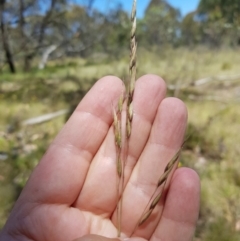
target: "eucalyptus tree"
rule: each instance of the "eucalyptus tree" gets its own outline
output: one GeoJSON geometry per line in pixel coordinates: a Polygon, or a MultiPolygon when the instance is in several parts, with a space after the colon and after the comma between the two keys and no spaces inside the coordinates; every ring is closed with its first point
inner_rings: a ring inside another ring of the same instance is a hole
{"type": "Polygon", "coordinates": [[[181,41],[183,45],[187,45],[189,47],[193,47],[196,45],[200,44],[204,44],[204,36],[203,25],[199,18],[198,19],[198,14],[197,10],[196,10],[189,13],[182,19],[181,26],[181,41]]]}
{"type": "Polygon", "coordinates": [[[5,60],[8,65],[11,72],[14,73],[15,73],[16,70],[15,69],[14,61],[10,45],[10,42],[8,32],[8,27],[6,23],[6,16],[5,18],[6,10],[6,0],[0,0],[0,28],[1,32],[2,46],[3,50],[5,53],[5,60]]]}
{"type": "Polygon", "coordinates": [[[24,69],[29,70],[31,66],[32,59],[38,54],[44,51],[45,48],[49,49],[49,46],[55,45],[59,44],[54,36],[56,29],[60,29],[64,28],[64,16],[66,9],[67,5],[67,0],[49,0],[47,1],[40,0],[34,1],[33,10],[28,14],[26,13],[25,17],[27,25],[24,32],[27,37],[30,41],[26,41],[26,46],[24,60],[24,69]]]}
{"type": "Polygon", "coordinates": [[[68,0],[1,0],[0,4],[1,10],[1,30],[4,47],[3,48],[8,55],[6,53],[6,60],[9,64],[11,71],[14,72],[14,60],[21,62],[23,64],[26,71],[30,69],[34,58],[46,48],[53,44],[53,39],[50,35],[54,36],[53,29],[62,28],[62,24],[64,24],[63,16],[67,9],[68,0]],[[11,42],[12,52],[10,50],[10,44],[11,42]]]}
{"type": "Polygon", "coordinates": [[[239,0],[201,0],[199,4],[198,9],[199,14],[203,21],[206,36],[207,36],[212,40],[214,44],[220,44],[224,41],[233,45],[236,45],[240,40],[240,4],[239,0]]]}
{"type": "Polygon", "coordinates": [[[171,6],[167,1],[163,0],[151,0],[146,10],[145,15],[142,21],[140,22],[139,27],[141,30],[140,36],[143,34],[146,41],[148,45],[157,45],[157,46],[169,44],[175,45],[177,43],[180,32],[180,27],[181,15],[179,10],[171,6]]]}

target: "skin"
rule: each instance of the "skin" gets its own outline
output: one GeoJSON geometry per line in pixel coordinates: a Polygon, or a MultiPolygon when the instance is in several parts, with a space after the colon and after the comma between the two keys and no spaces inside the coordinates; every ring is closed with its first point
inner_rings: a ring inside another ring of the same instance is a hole
{"type": "MultiPolygon", "coordinates": [[[[117,231],[116,212],[116,201],[117,197],[116,188],[118,182],[116,171],[116,150],[112,125],[113,119],[112,108],[117,105],[118,99],[123,92],[123,85],[119,78],[108,76],[99,80],[86,95],[64,127],[53,142],[34,171],[16,203],[8,220],[0,235],[0,241],[31,241],[109,241],[108,237],[116,240],[117,231]]],[[[160,77],[153,75],[147,75],[140,78],[136,83],[133,105],[134,113],[132,128],[132,133],[129,143],[129,150],[125,170],[125,185],[123,203],[122,226],[122,233],[121,238],[129,238],[137,222],[155,189],[157,182],[167,163],[178,150],[183,141],[187,120],[187,110],[183,102],[175,98],[166,98],[166,85],[160,77]]],[[[148,240],[153,241],[189,241],[193,238],[199,211],[200,182],[198,176],[193,170],[186,168],[179,168],[174,173],[169,181],[164,192],[164,196],[146,223],[136,230],[130,239],[134,241],[148,240]]]]}

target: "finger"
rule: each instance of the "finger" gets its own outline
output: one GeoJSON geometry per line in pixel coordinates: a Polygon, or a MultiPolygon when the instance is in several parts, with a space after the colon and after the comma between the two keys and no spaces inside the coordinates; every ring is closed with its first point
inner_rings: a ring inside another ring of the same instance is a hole
{"type": "MultiPolygon", "coordinates": [[[[116,150],[113,130],[110,130],[107,137],[93,161],[80,196],[76,204],[77,207],[81,209],[87,210],[99,215],[110,216],[115,208],[117,201],[117,191],[118,179],[116,169],[116,150]]],[[[127,160],[127,166],[125,169],[125,181],[127,181],[133,168],[143,149],[148,139],[152,124],[156,114],[157,109],[160,103],[165,96],[166,89],[163,80],[156,76],[152,75],[148,75],[139,79],[136,83],[133,105],[134,112],[132,132],[129,149],[129,156],[127,160]]]]}
{"type": "Polygon", "coordinates": [[[191,241],[193,238],[198,218],[199,213],[200,199],[200,183],[198,175],[192,170],[187,168],[180,168],[175,172],[171,182],[170,188],[167,197],[162,216],[160,221],[157,227],[150,240],[150,241],[154,241],[165,240],[172,241],[176,240],[181,241],[191,241]]]}
{"type": "Polygon", "coordinates": [[[105,137],[113,120],[111,109],[112,105],[117,103],[119,97],[123,90],[123,83],[116,77],[109,76],[103,78],[96,83],[80,103],[69,120],[56,138],[39,164],[33,173],[24,191],[22,196],[27,198],[31,201],[41,202],[62,203],[71,205],[76,199],[82,187],[92,159],[105,137]]]}
{"type": "MultiPolygon", "coordinates": [[[[124,239],[112,238],[108,238],[103,236],[95,235],[88,235],[84,236],[80,238],[73,240],[74,241],[119,241],[124,239]]],[[[132,238],[127,240],[131,241],[146,241],[146,240],[139,238],[132,238]]]]}
{"type": "Polygon", "coordinates": [[[76,241],[119,241],[119,239],[117,238],[108,238],[103,236],[95,235],[94,235],[90,234],[92,235],[87,235],[80,238],[73,240],[76,241]]]}
{"type": "MultiPolygon", "coordinates": [[[[185,132],[187,119],[187,111],[183,102],[175,98],[167,98],[162,101],[159,107],[157,115],[154,122],[148,142],[133,171],[128,184],[125,189],[123,199],[122,229],[126,234],[131,234],[139,221],[149,201],[157,187],[157,183],[167,164],[178,150],[182,144],[185,132]]],[[[134,235],[148,239],[155,228],[161,215],[162,203],[155,208],[150,219],[144,227],[137,228],[134,235]]],[[[114,215],[114,223],[116,217],[114,215]]]]}

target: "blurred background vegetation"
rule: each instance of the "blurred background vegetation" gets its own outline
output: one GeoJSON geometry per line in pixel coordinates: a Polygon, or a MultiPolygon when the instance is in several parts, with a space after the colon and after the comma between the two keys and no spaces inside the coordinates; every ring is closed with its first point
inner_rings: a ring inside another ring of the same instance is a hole
{"type": "MultiPolygon", "coordinates": [[[[129,38],[130,24],[129,15],[118,1],[110,1],[114,6],[103,12],[93,7],[94,0],[85,0],[80,3],[68,0],[0,0],[0,176],[0,230],[4,224],[14,203],[30,174],[53,139],[83,96],[98,79],[105,75],[116,75],[124,80],[128,79],[129,38]]],[[[183,153],[181,163],[194,169],[200,174],[202,185],[201,208],[195,241],[234,241],[240,240],[240,110],[240,0],[200,0],[196,10],[182,17],[180,11],[163,0],[151,0],[142,18],[138,18],[138,75],[153,73],[162,76],[167,82],[169,96],[177,96],[185,101],[189,110],[189,123],[188,132],[190,136],[183,153]]]]}

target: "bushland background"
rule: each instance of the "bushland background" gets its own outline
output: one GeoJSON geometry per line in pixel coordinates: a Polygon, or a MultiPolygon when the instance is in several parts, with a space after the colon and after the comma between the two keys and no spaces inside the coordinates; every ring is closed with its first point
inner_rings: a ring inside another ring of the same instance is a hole
{"type": "MultiPolygon", "coordinates": [[[[67,0],[0,0],[0,176],[0,229],[4,224],[14,203],[31,172],[55,136],[86,92],[100,77],[110,74],[116,75],[125,80],[128,78],[129,44],[130,26],[129,15],[117,1],[111,0],[111,6],[103,12],[93,8],[94,0],[84,0],[81,4],[67,0]]],[[[151,0],[143,17],[138,19],[138,75],[153,73],[160,75],[167,81],[168,95],[179,97],[185,101],[189,110],[188,140],[181,159],[181,165],[193,168],[200,174],[202,184],[201,209],[195,241],[240,241],[240,107],[240,0],[201,0],[196,10],[184,16],[165,0],[151,0]]]]}

